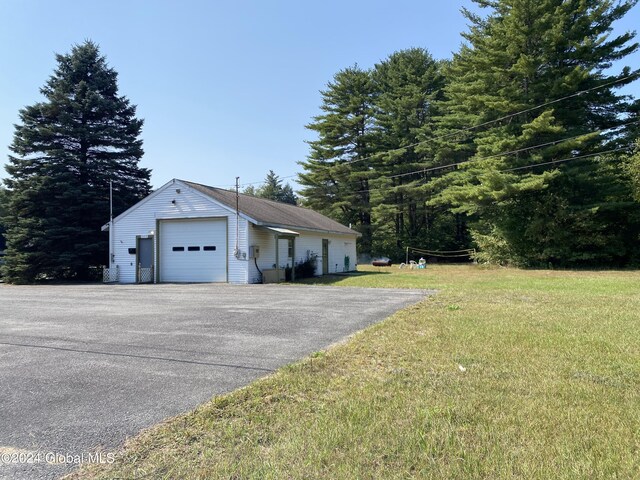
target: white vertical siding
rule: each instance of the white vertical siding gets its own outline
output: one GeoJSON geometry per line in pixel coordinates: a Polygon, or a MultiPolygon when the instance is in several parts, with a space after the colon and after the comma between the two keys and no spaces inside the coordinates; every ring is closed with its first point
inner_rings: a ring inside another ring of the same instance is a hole
{"type": "MultiPolygon", "coordinates": [[[[275,239],[273,234],[263,229],[258,228],[251,223],[248,229],[248,243],[250,247],[256,245],[260,247],[260,254],[257,260],[257,264],[260,270],[270,269],[274,268],[275,260],[275,239]]],[[[256,267],[256,259],[249,259],[248,272],[248,283],[258,283],[260,280],[260,275],[256,267]]]]}
{"type": "Polygon", "coordinates": [[[249,223],[245,218],[239,217],[238,230],[239,234],[238,241],[238,245],[239,251],[245,254],[244,258],[239,259],[234,256],[234,251],[236,244],[236,216],[234,214],[229,216],[228,224],[229,228],[228,237],[228,253],[229,277],[228,281],[231,283],[244,284],[248,283],[248,264],[249,266],[247,232],[249,223]]]}
{"type": "MultiPolygon", "coordinates": [[[[136,279],[136,268],[135,264],[136,256],[128,253],[128,248],[136,248],[136,236],[156,234],[156,221],[163,219],[199,217],[227,217],[228,233],[228,281],[232,283],[247,283],[247,272],[248,260],[239,260],[232,254],[236,243],[236,214],[182,183],[176,183],[163,187],[157,192],[140,203],[138,207],[122,217],[115,220],[112,227],[115,259],[114,264],[120,267],[120,283],[133,283],[136,279]],[[180,193],[176,193],[176,189],[180,189],[180,193]]],[[[241,251],[247,252],[247,230],[248,222],[240,217],[239,228],[239,246],[241,251]]],[[[156,242],[154,242],[154,252],[156,271],[158,254],[156,242]]]]}
{"type": "Polygon", "coordinates": [[[296,240],[296,256],[299,262],[306,260],[308,254],[317,256],[316,271],[316,275],[318,276],[322,275],[322,239],[328,237],[320,233],[310,233],[300,232],[301,234],[296,240]]]}
{"type": "MultiPolygon", "coordinates": [[[[305,260],[308,254],[317,256],[316,275],[322,275],[322,239],[329,239],[329,273],[344,272],[344,256],[350,256],[349,270],[356,270],[356,235],[325,234],[313,232],[305,232],[301,230],[297,230],[301,235],[295,239],[295,264],[305,260]]],[[[274,234],[264,229],[255,226],[251,224],[248,231],[249,245],[258,245],[260,249],[260,256],[257,262],[260,270],[275,268],[275,241],[274,234]]],[[[287,258],[287,240],[280,240],[279,251],[279,263],[282,268],[293,263],[291,258],[287,258]]],[[[255,265],[254,259],[250,259],[248,271],[248,283],[257,283],[260,277],[255,265]]]]}

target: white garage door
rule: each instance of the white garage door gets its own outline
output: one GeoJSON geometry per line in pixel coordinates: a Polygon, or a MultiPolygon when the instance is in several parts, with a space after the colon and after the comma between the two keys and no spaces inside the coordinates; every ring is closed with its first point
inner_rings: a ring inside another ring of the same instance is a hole
{"type": "Polygon", "coordinates": [[[226,219],[209,219],[207,220],[172,220],[162,221],[160,225],[160,281],[167,282],[227,282],[227,224],[226,219]]]}

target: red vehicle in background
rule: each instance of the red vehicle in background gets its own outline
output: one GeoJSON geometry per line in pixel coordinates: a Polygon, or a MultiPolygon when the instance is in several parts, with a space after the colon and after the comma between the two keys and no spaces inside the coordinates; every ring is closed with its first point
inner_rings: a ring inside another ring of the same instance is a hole
{"type": "Polygon", "coordinates": [[[386,266],[391,266],[392,262],[390,258],[386,257],[377,257],[372,260],[372,265],[375,266],[379,267],[386,266]]]}

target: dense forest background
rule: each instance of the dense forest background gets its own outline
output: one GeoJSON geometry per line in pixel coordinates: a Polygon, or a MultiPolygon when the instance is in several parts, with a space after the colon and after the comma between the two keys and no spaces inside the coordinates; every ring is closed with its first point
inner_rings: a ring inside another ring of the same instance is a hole
{"type": "Polygon", "coordinates": [[[616,2],[597,0],[474,0],[487,14],[479,15],[464,9],[469,25],[461,48],[450,61],[434,59],[426,49],[416,48],[395,52],[369,70],[354,65],[337,72],[322,93],[321,111],[307,127],[317,134],[299,177],[304,204],[349,225],[361,233],[359,252],[365,255],[384,255],[403,260],[406,247],[440,250],[478,249],[476,260],[527,267],[632,266],[640,261],[639,147],[638,142],[640,101],[615,92],[640,77],[640,68],[612,69],[638,48],[634,32],[612,37],[612,25],[629,11],[637,0],[616,2]]]}

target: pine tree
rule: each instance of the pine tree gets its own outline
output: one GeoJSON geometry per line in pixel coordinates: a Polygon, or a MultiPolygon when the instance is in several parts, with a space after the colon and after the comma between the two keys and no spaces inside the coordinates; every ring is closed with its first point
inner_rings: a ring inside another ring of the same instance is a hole
{"type": "Polygon", "coordinates": [[[297,204],[297,199],[291,187],[288,183],[283,186],[282,181],[272,170],[269,170],[266,177],[263,185],[259,187],[256,191],[257,196],[285,203],[293,204],[293,205],[297,204]]]}
{"type": "Polygon", "coordinates": [[[630,203],[618,169],[612,169],[605,157],[572,161],[530,168],[526,166],[597,153],[619,145],[621,137],[609,129],[624,122],[630,109],[627,99],[615,94],[615,88],[633,80],[635,72],[625,69],[620,74],[607,74],[610,64],[636,50],[631,32],[609,39],[612,24],[628,12],[637,0],[617,2],[594,0],[569,1],[557,0],[474,0],[477,5],[490,9],[487,16],[464,12],[472,27],[464,36],[468,43],[455,56],[449,71],[451,82],[447,89],[447,114],[440,123],[437,160],[441,164],[467,162],[462,167],[432,182],[433,188],[440,190],[437,200],[475,219],[474,237],[488,260],[525,265],[572,265],[628,261],[630,253],[623,240],[639,227],[630,220],[634,205],[630,203]],[[523,109],[528,112],[515,116],[507,116],[523,109]],[[536,107],[562,98],[562,100],[541,108],[536,107]],[[481,125],[506,116],[503,121],[481,125]]]}
{"type": "Polygon", "coordinates": [[[362,234],[359,245],[360,252],[367,254],[371,253],[372,232],[371,227],[371,207],[369,181],[375,174],[370,167],[369,156],[373,151],[373,103],[375,91],[370,72],[355,66],[338,72],[322,93],[321,115],[316,116],[307,128],[318,134],[318,139],[310,142],[310,153],[307,160],[300,163],[306,172],[299,175],[299,182],[303,187],[301,193],[307,206],[334,218],[344,224],[350,224],[362,234]]]}
{"type": "Polygon", "coordinates": [[[279,201],[284,203],[288,203],[293,205],[297,205],[298,201],[297,195],[294,193],[293,189],[289,183],[287,183],[282,187],[278,197],[279,201]]]}
{"type": "Polygon", "coordinates": [[[429,177],[422,173],[410,173],[433,166],[433,152],[429,147],[430,141],[420,149],[415,147],[429,137],[440,114],[439,105],[442,99],[445,79],[442,73],[442,62],[438,62],[424,49],[415,48],[396,52],[375,66],[373,76],[376,92],[374,114],[377,156],[370,164],[374,166],[378,179],[372,182],[372,199],[375,223],[374,247],[377,252],[402,258],[405,245],[434,249],[454,247],[455,219],[443,210],[426,204],[431,195],[424,181],[429,177]]]}
{"type": "Polygon", "coordinates": [[[86,279],[90,277],[90,268],[106,263],[107,239],[99,228],[109,220],[109,182],[113,181],[114,214],[118,214],[150,192],[150,170],[137,166],[143,154],[141,135],[143,121],[135,117],[136,109],[125,96],[119,96],[116,71],[110,68],[94,42],[87,41],[73,47],[70,54],[56,56],[57,68],[41,90],[44,100],[20,110],[20,124],[16,125],[7,171],[10,176],[4,181],[8,189],[7,214],[5,218],[7,245],[6,263],[4,270],[7,279],[14,282],[30,282],[42,279],[59,278],[86,279]]]}
{"type": "Polygon", "coordinates": [[[269,170],[264,182],[260,187],[256,188],[252,185],[246,187],[243,192],[245,194],[251,195],[280,202],[296,205],[297,203],[297,197],[289,183],[282,185],[282,180],[278,177],[273,170],[269,170]]]}
{"type": "Polygon", "coordinates": [[[249,185],[243,189],[243,193],[247,195],[256,196],[257,196],[256,192],[256,188],[252,185],[249,185]]]}

